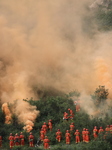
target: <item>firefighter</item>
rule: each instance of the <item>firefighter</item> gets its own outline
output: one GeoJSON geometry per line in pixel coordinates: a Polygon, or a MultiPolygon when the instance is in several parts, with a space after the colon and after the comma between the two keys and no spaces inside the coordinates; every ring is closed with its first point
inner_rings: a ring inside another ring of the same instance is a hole
{"type": "Polygon", "coordinates": [[[0,136],[0,147],[2,147],[2,136],[0,136]]]}
{"type": "Polygon", "coordinates": [[[68,122],[68,117],[69,119],[68,114],[69,113],[64,112],[63,120],[67,120],[68,122]]]}
{"type": "Polygon", "coordinates": [[[97,132],[98,134],[98,130],[96,126],[95,126],[93,130],[93,134],[94,138],[97,138],[98,137],[97,132]]]}
{"type": "Polygon", "coordinates": [[[78,129],[77,129],[75,133],[74,132],[75,138],[75,142],[78,143],[80,142],[80,133],[78,129]]]}
{"type": "Polygon", "coordinates": [[[82,133],[82,139],[84,143],[85,141],[86,133],[86,129],[84,127],[82,133]]]}
{"type": "Polygon", "coordinates": [[[52,130],[52,120],[50,119],[48,123],[48,127],[50,130],[51,132],[52,130]]]}
{"type": "Polygon", "coordinates": [[[49,149],[50,148],[49,143],[50,141],[46,135],[44,141],[43,139],[44,149],[49,149]]]}
{"type": "Polygon", "coordinates": [[[20,136],[20,145],[23,146],[25,145],[25,141],[23,133],[21,131],[20,136]]]}
{"type": "Polygon", "coordinates": [[[69,132],[69,130],[66,130],[65,136],[66,140],[66,144],[70,144],[70,140],[71,136],[69,132]]]}
{"type": "Polygon", "coordinates": [[[40,133],[40,140],[43,141],[45,137],[45,133],[43,128],[41,128],[40,133]]]}
{"type": "Polygon", "coordinates": [[[46,122],[44,122],[42,126],[42,127],[44,131],[45,136],[47,132],[47,127],[48,129],[46,122]]]}
{"type": "Polygon", "coordinates": [[[79,112],[80,110],[80,105],[78,101],[73,102],[75,103],[76,107],[76,112],[79,112]]]}
{"type": "Polygon", "coordinates": [[[10,133],[9,140],[10,149],[12,149],[14,146],[14,135],[13,137],[12,133],[10,133]]]}
{"type": "Polygon", "coordinates": [[[75,127],[74,123],[71,123],[70,126],[70,131],[73,131],[75,127]]]}
{"type": "Polygon", "coordinates": [[[18,133],[16,133],[14,137],[14,145],[16,146],[20,145],[20,136],[19,138],[18,133]]]}
{"type": "Polygon", "coordinates": [[[88,130],[89,129],[86,129],[86,133],[85,140],[86,143],[89,143],[90,139],[89,134],[90,134],[88,130]]]}
{"type": "Polygon", "coordinates": [[[69,118],[72,120],[74,117],[73,109],[72,111],[69,107],[68,110],[70,114],[69,118]]]}
{"type": "Polygon", "coordinates": [[[102,133],[104,130],[101,126],[98,132],[98,133],[102,133]]]}
{"type": "Polygon", "coordinates": [[[110,130],[109,125],[107,125],[105,129],[105,131],[109,132],[110,130]]]}
{"type": "Polygon", "coordinates": [[[30,134],[28,138],[29,142],[29,147],[34,147],[34,137],[31,131],[30,134]]]}
{"type": "Polygon", "coordinates": [[[62,133],[59,128],[56,133],[56,139],[59,143],[61,141],[62,137],[62,133]]]}

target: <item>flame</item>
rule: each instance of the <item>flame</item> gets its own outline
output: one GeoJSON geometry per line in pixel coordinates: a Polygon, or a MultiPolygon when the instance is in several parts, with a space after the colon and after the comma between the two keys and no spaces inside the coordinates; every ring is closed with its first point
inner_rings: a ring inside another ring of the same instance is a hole
{"type": "Polygon", "coordinates": [[[2,111],[4,112],[5,116],[5,122],[6,124],[10,124],[12,120],[12,116],[10,111],[8,107],[8,104],[6,103],[5,102],[2,106],[2,111]]]}

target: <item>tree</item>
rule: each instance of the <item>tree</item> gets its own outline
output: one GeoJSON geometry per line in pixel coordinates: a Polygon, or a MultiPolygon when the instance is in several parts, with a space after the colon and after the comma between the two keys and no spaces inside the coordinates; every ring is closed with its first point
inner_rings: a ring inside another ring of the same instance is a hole
{"type": "Polygon", "coordinates": [[[109,94],[108,91],[108,89],[105,89],[105,86],[100,86],[97,88],[96,89],[93,95],[91,95],[92,99],[93,99],[96,106],[99,107],[99,105],[104,104],[106,101],[109,94]]]}

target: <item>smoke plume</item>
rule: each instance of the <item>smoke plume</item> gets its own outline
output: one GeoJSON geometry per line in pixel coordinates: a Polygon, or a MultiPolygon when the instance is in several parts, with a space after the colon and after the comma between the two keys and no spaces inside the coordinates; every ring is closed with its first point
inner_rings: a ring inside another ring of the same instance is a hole
{"type": "MultiPolygon", "coordinates": [[[[105,33],[99,33],[96,28],[91,28],[90,35],[95,29],[95,35],[90,38],[89,33],[86,33],[84,26],[83,27],[84,16],[91,15],[91,10],[89,10],[90,3],[91,5],[93,0],[74,0],[60,0],[56,1],[48,0],[21,0],[23,1],[13,0],[8,1],[6,0],[0,0],[0,36],[1,34],[0,41],[0,95],[2,104],[8,102],[12,103],[16,100],[18,100],[16,108],[14,112],[17,114],[19,120],[27,126],[29,131],[33,127],[36,116],[39,115],[39,111],[37,111],[35,107],[32,107],[21,99],[29,98],[33,97],[34,99],[38,99],[39,94],[35,94],[34,89],[42,91],[49,89],[53,89],[58,91],[67,92],[77,89],[80,91],[84,91],[87,95],[94,91],[97,86],[102,84],[110,88],[110,84],[112,79],[111,74],[112,74],[111,63],[111,51],[112,47],[111,42],[111,32],[105,33]]],[[[85,26],[89,26],[88,22],[85,26]]]]}
{"type": "Polygon", "coordinates": [[[2,106],[2,111],[4,112],[5,116],[5,122],[6,124],[10,124],[12,120],[12,115],[10,111],[7,103],[4,103],[2,106]]]}

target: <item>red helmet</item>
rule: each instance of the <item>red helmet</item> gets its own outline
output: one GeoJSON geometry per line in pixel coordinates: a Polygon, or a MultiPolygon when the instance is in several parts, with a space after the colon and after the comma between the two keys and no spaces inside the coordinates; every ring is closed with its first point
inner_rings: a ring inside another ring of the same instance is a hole
{"type": "Polygon", "coordinates": [[[99,128],[102,129],[102,127],[99,128]]]}
{"type": "Polygon", "coordinates": [[[60,131],[60,129],[57,130],[60,131]]]}
{"type": "Polygon", "coordinates": [[[85,130],[88,131],[88,129],[85,130]]]}

